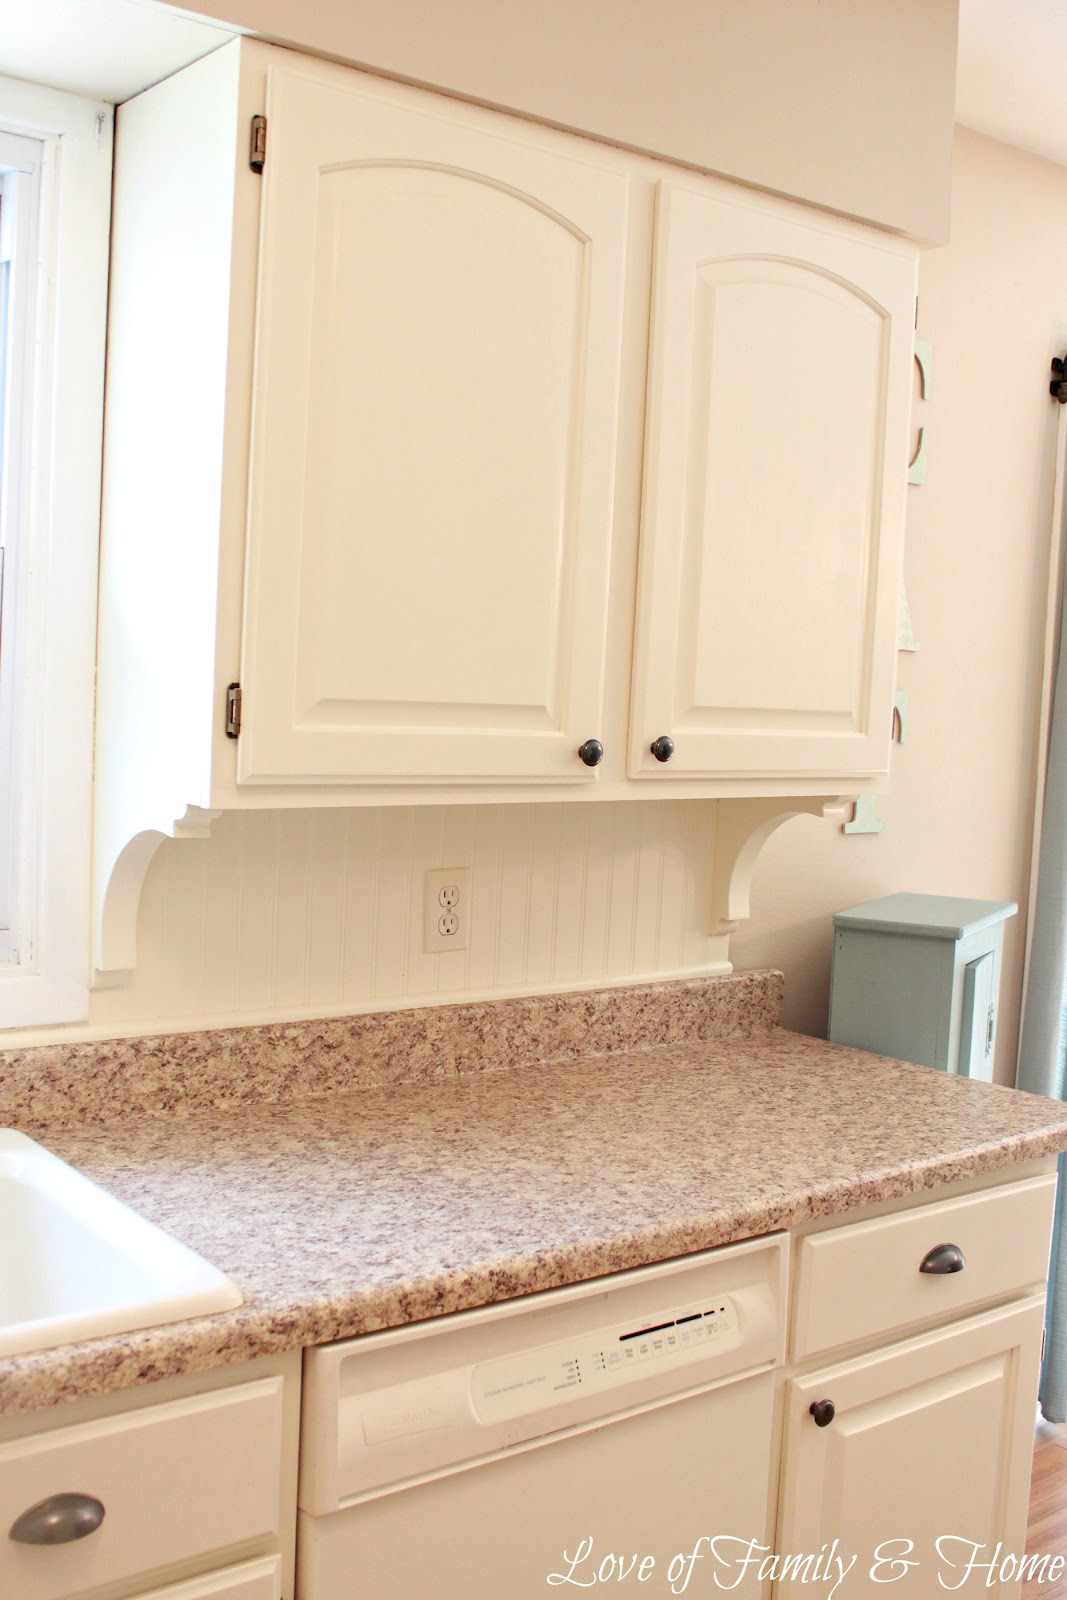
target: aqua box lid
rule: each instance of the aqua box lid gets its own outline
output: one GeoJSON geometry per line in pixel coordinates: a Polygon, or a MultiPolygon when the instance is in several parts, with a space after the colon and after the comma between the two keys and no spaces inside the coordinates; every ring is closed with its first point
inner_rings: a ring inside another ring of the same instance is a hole
{"type": "Polygon", "coordinates": [[[1016,903],[900,892],[861,904],[834,914],[834,925],[838,928],[850,928],[956,940],[1007,919],[1018,910],[1016,903]]]}

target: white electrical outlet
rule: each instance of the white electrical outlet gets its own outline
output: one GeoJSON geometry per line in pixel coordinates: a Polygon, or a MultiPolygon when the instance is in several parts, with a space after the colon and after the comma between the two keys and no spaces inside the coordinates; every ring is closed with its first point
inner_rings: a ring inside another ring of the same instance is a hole
{"type": "Polygon", "coordinates": [[[470,912],[470,867],[444,869],[431,869],[425,875],[424,910],[424,948],[429,953],[466,949],[468,945],[470,912]]]}

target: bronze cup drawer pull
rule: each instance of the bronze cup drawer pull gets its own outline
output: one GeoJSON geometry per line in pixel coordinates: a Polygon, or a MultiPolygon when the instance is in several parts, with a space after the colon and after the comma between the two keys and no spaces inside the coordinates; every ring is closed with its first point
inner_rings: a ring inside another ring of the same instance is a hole
{"type": "Polygon", "coordinates": [[[922,1260],[919,1270],[922,1274],[937,1275],[945,1275],[960,1272],[965,1268],[966,1263],[963,1253],[957,1245],[944,1243],[933,1247],[922,1260]]]}
{"type": "Polygon", "coordinates": [[[105,1518],[105,1508],[101,1501],[85,1493],[57,1493],[29,1508],[18,1517],[11,1527],[8,1537],[13,1541],[30,1545],[57,1545],[69,1543],[89,1536],[99,1528],[105,1518]]]}

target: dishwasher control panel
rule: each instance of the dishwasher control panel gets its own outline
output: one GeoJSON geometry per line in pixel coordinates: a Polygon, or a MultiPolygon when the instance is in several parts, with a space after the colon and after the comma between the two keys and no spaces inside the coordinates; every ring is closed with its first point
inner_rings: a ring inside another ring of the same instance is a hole
{"type": "Polygon", "coordinates": [[[303,1440],[300,1463],[299,1507],[310,1517],[327,1516],[460,1465],[491,1461],[576,1429],[582,1430],[734,1383],[760,1381],[758,1373],[783,1361],[788,1256],[786,1235],[776,1234],[721,1247],[376,1333],[305,1352],[302,1398],[303,1440]]]}
{"type": "Polygon", "coordinates": [[[712,1300],[666,1312],[649,1323],[620,1325],[479,1364],[471,1372],[471,1401],[479,1422],[488,1425],[544,1410],[586,1394],[595,1395],[650,1377],[654,1371],[676,1368],[735,1350],[742,1342],[738,1311],[731,1297],[723,1293],[712,1300]]]}

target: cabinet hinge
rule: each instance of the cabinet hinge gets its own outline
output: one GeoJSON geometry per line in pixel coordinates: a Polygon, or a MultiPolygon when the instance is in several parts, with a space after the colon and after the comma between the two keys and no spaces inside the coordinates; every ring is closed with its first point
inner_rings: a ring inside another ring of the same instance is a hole
{"type": "Polygon", "coordinates": [[[226,693],[226,717],[225,730],[227,737],[237,739],[241,730],[242,704],[242,689],[239,683],[235,682],[228,685],[226,693]]]}
{"type": "Polygon", "coordinates": [[[249,163],[252,171],[262,175],[265,164],[267,128],[266,116],[261,115],[254,115],[251,122],[251,129],[249,163]]]}

